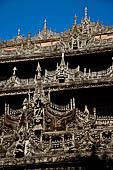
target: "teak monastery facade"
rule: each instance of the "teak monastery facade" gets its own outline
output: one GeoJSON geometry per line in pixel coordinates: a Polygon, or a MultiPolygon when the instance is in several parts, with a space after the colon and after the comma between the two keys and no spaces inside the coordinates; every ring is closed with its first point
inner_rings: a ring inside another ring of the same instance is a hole
{"type": "Polygon", "coordinates": [[[44,22],[44,29],[32,37],[29,32],[27,37],[22,36],[19,28],[17,36],[10,40],[2,41],[0,43],[0,169],[17,169],[18,167],[24,169],[50,169],[48,170],[56,169],[69,170],[84,169],[80,162],[83,157],[91,157],[93,150],[101,161],[105,155],[107,160],[109,159],[113,160],[113,68],[112,64],[113,50],[113,26],[105,26],[98,21],[96,22],[91,22],[89,17],[87,17],[87,8],[85,8],[85,17],[81,19],[81,24],[76,24],[77,16],[74,17],[75,22],[69,30],[62,33],[51,32],[53,31],[47,28],[46,19],[44,22]]]}

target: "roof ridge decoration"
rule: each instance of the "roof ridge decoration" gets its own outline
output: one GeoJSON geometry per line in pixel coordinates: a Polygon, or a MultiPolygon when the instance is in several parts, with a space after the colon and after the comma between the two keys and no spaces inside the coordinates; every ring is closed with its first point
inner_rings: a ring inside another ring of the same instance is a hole
{"type": "Polygon", "coordinates": [[[64,32],[60,33],[56,33],[56,29],[53,33],[51,29],[47,29],[47,21],[45,18],[43,30],[41,32],[39,28],[39,31],[37,35],[35,32],[34,36],[30,36],[30,32],[28,33],[28,37],[25,37],[20,34],[20,29],[18,29],[17,36],[10,40],[7,40],[3,42],[0,42],[0,56],[4,57],[11,56],[11,57],[16,56],[21,56],[25,55],[25,57],[33,55],[35,55],[48,52],[51,54],[52,52],[56,52],[61,53],[62,51],[66,53],[71,52],[77,51],[81,50],[81,51],[85,50],[85,52],[88,48],[89,52],[92,47],[95,51],[101,49],[98,47],[103,47],[103,49],[109,46],[110,50],[112,45],[113,47],[113,27],[111,26],[105,26],[98,21],[96,22],[91,22],[87,15],[87,6],[85,9],[85,17],[81,19],[81,23],[77,25],[77,17],[75,14],[74,18],[75,22],[72,27],[68,30],[64,32]]]}
{"type": "MultiPolygon", "coordinates": [[[[49,83],[52,85],[60,85],[57,83],[68,83],[68,85],[71,85],[73,82],[75,86],[79,84],[84,85],[88,81],[90,81],[92,86],[94,84],[96,79],[96,83],[106,83],[106,81],[111,81],[112,84],[113,82],[113,66],[108,67],[108,69],[99,71],[97,72],[92,72],[91,69],[87,70],[84,67],[84,71],[81,71],[80,66],[77,67],[73,69],[69,68],[69,64],[67,61],[67,64],[64,57],[64,53],[62,53],[61,60],[60,64],[57,63],[56,68],[56,70],[51,71],[45,70],[45,74],[44,75],[41,73],[42,71],[39,61],[36,70],[36,75],[35,73],[34,78],[29,78],[23,79],[19,78],[16,74],[17,68],[15,67],[13,68],[13,72],[10,78],[4,81],[0,81],[0,88],[5,87],[12,89],[15,87],[21,88],[23,85],[30,86],[32,85],[33,86],[37,84],[43,84],[45,87],[49,83]],[[100,79],[101,77],[101,81],[100,79]]],[[[57,86],[56,87],[57,89],[57,86]]]]}

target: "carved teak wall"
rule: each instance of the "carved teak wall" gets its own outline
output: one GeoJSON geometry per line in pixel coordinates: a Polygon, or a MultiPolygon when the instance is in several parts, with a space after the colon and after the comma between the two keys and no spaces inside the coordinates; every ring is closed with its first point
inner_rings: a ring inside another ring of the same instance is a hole
{"type": "Polygon", "coordinates": [[[77,16],[74,17],[75,22],[69,30],[59,34],[48,29],[47,28],[47,22],[45,19],[44,29],[32,37],[31,37],[29,32],[27,37],[20,36],[20,28],[18,31],[18,35],[14,38],[0,43],[0,64],[4,71],[9,68],[9,73],[4,72],[0,74],[0,99],[1,103],[0,116],[0,168],[11,168],[20,167],[24,169],[29,168],[39,168],[43,169],[47,168],[52,168],[71,169],[75,169],[75,164],[77,169],[85,169],[80,162],[82,158],[92,156],[93,150],[101,161],[106,154],[106,159],[112,160],[113,154],[113,113],[112,104],[113,68],[112,64],[113,44],[113,28],[110,26],[105,26],[98,21],[96,22],[91,22],[89,17],[87,19],[87,8],[85,8],[85,18],[81,20],[80,24],[76,24],[77,16]],[[32,74],[26,78],[19,75],[19,69],[16,67],[24,63],[25,70],[29,62],[37,64],[35,75],[31,63],[31,68],[27,68],[32,74]],[[99,70],[99,68],[95,71],[88,68],[89,64],[91,60],[98,61],[104,69],[99,70]],[[106,110],[104,114],[99,114],[99,101],[106,110]],[[87,68],[83,68],[83,59],[87,68]],[[104,60],[107,62],[106,66],[102,65],[104,60]],[[11,70],[13,67],[13,74],[10,76],[11,70]],[[102,94],[99,96],[101,89],[103,89],[102,94]],[[54,71],[52,69],[55,64],[54,71]],[[90,92],[94,94],[89,95],[90,92]],[[109,108],[111,109],[109,115],[109,108]],[[68,166],[64,168],[65,164],[68,166]],[[78,66],[76,65],[79,60],[78,66]],[[91,100],[88,98],[90,96],[91,100]]]}

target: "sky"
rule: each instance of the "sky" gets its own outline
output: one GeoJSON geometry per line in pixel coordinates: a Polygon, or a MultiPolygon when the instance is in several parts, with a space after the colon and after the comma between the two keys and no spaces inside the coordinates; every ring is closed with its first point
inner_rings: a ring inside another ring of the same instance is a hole
{"type": "Polygon", "coordinates": [[[43,29],[44,20],[46,19],[47,21],[47,26],[49,30],[50,26],[53,32],[56,28],[57,33],[65,31],[64,30],[64,29],[68,30],[70,25],[71,27],[74,22],[74,16],[76,13],[77,17],[77,23],[79,24],[81,20],[81,17],[84,17],[84,8],[87,7],[88,9],[88,16],[90,16],[92,22],[94,22],[98,20],[102,23],[102,20],[104,25],[113,25],[113,0],[0,0],[0,36],[2,39],[2,41],[9,39],[11,39],[15,36],[17,35],[17,31],[19,27],[21,31],[21,35],[27,36],[29,31],[30,33],[31,31],[31,36],[33,36],[35,31],[37,34],[39,29],[43,29]]]}

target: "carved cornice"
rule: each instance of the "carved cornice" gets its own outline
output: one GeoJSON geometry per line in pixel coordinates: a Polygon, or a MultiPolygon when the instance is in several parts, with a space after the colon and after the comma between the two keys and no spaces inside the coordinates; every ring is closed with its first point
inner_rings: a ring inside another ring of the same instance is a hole
{"type": "Polygon", "coordinates": [[[49,89],[54,91],[61,90],[77,89],[84,88],[103,87],[106,86],[113,86],[113,69],[111,65],[108,69],[96,72],[91,72],[90,68],[88,72],[86,72],[86,68],[85,67],[83,73],[80,69],[80,66],[74,69],[70,69],[68,66],[68,63],[65,63],[64,54],[65,53],[62,53],[62,57],[60,65],[57,64],[57,67],[55,71],[49,71],[45,70],[45,73],[42,77],[41,72],[41,68],[39,62],[38,64],[34,78],[26,79],[20,79],[20,78],[16,76],[16,70],[15,66],[13,70],[13,74],[8,80],[2,81],[0,81],[0,96],[4,95],[21,94],[25,94],[27,93],[29,89],[34,90],[36,85],[40,86],[40,84],[42,85],[45,90],[47,90],[49,89]]]}

